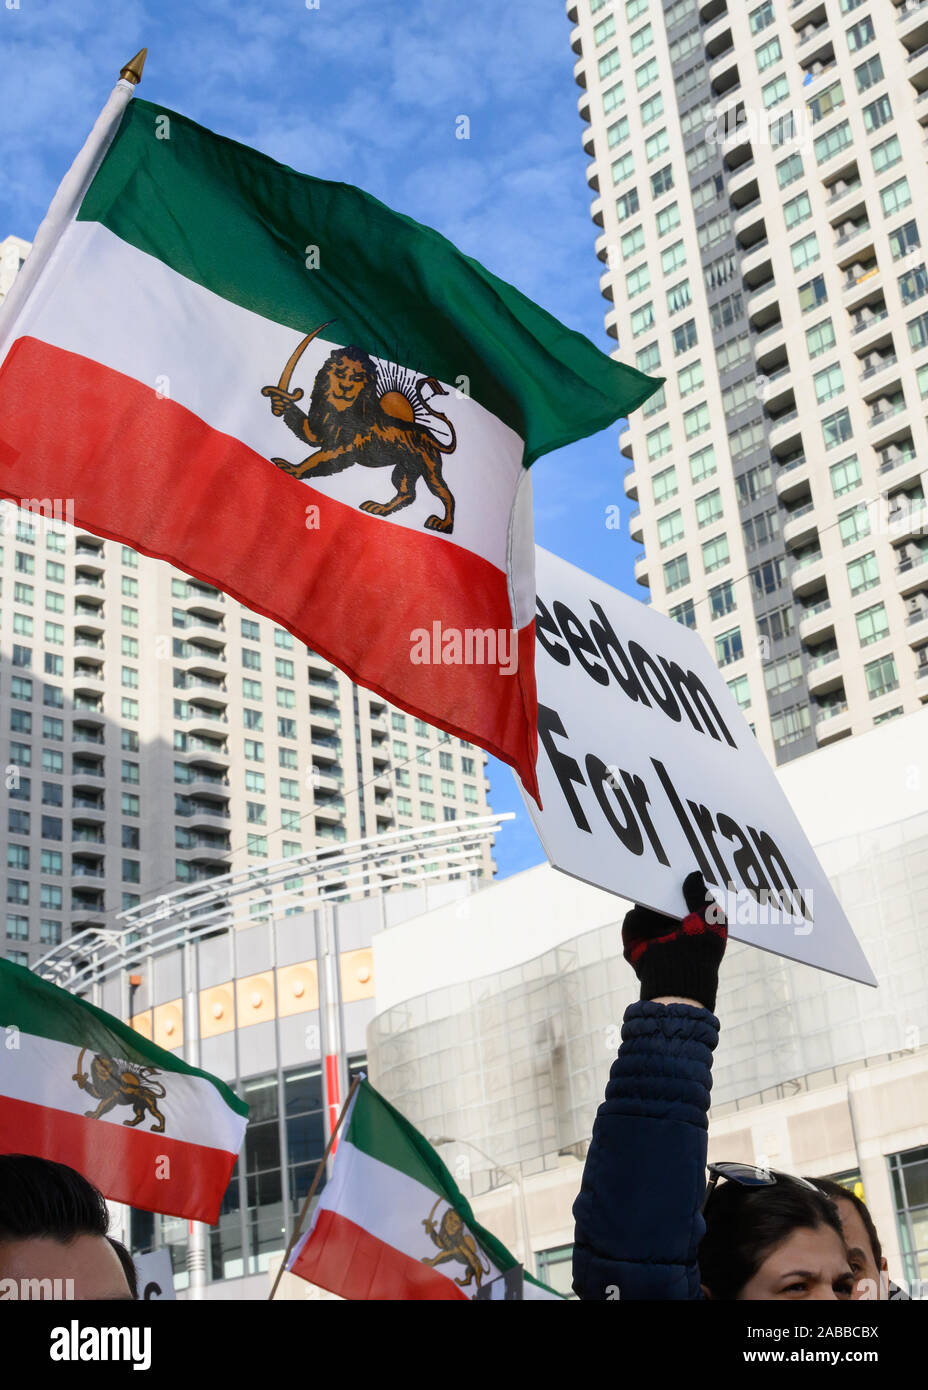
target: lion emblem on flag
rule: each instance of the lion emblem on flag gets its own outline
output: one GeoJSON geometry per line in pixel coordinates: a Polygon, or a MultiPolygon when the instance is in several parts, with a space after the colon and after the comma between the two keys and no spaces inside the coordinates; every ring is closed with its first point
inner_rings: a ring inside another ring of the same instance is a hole
{"type": "Polygon", "coordinates": [[[119,1105],[131,1105],[135,1117],[123,1120],[123,1126],[137,1127],[148,1113],[152,1118],[151,1132],[163,1133],[165,1129],[165,1118],[156,1103],[167,1095],[163,1084],[152,1079],[158,1072],[156,1068],[145,1065],[133,1066],[118,1062],[106,1054],[95,1055],[91,1061],[89,1075],[82,1070],[86,1048],[81,1048],[76,1070],[72,1077],[79,1087],[98,1101],[96,1108],[85,1112],[87,1118],[98,1119],[119,1105]]]}
{"type": "Polygon", "coordinates": [[[323,324],[303,339],[287,363],[277,386],[263,386],[261,394],[270,399],[272,412],[305,444],[315,446],[315,451],[296,464],[275,456],[270,461],[294,478],[310,480],[335,474],[357,464],[370,468],[390,468],[394,495],[384,502],[369,500],[360,504],[362,510],[377,516],[387,516],[414,503],[419,480],[441,504],[442,513],[429,515],[424,527],[448,534],[453,530],[455,500],[442,475],[442,456],[453,453],[457,446],[456,433],[450,419],[430,404],[435,397],[449,394],[433,376],[420,377],[406,369],[376,363],[365,350],[352,346],[334,348],[315,377],[307,413],[296,405],[304,393],[300,388],[290,390],[291,375],[305,348],[329,324],[323,324]],[[433,421],[440,421],[446,430],[437,433],[433,421]]]}
{"type": "Polygon", "coordinates": [[[477,1289],[481,1287],[483,1276],[490,1272],[490,1265],[483,1265],[475,1238],[467,1229],[458,1212],[450,1205],[437,1225],[434,1220],[436,1210],[443,1199],[438,1197],[429,1215],[422,1223],[433,1244],[437,1246],[440,1252],[437,1256],[422,1258],[421,1263],[433,1267],[448,1261],[454,1261],[466,1265],[465,1277],[455,1277],[454,1282],[463,1288],[475,1281],[477,1289]]]}

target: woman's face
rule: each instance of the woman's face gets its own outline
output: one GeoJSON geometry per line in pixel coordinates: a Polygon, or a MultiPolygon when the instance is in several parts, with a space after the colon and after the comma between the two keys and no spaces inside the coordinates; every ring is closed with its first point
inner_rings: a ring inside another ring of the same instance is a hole
{"type": "Polygon", "coordinates": [[[851,1299],[853,1289],[853,1276],[844,1244],[832,1227],[822,1226],[815,1228],[798,1228],[768,1255],[756,1273],[741,1290],[738,1300],[799,1300],[830,1301],[851,1299]]]}

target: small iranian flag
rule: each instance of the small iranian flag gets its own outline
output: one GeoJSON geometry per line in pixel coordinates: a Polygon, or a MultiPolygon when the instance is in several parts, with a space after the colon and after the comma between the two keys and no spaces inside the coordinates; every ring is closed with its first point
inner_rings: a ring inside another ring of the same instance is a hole
{"type": "MultiPolygon", "coordinates": [[[[518,1267],[518,1262],[493,1235],[476,1222],[469,1205],[436,1152],[423,1136],[364,1079],[357,1087],[345,1115],[332,1174],[315,1209],[309,1229],[296,1241],[286,1266],[291,1272],[348,1300],[472,1300],[493,1281],[518,1267]]],[[[524,1299],[557,1299],[561,1296],[525,1272],[524,1299]]]]}
{"type": "Polygon", "coordinates": [[[361,684],[421,718],[493,752],[517,769],[526,788],[537,797],[533,526],[528,466],[545,453],[599,430],[640,405],[660,383],[614,361],[437,234],[348,185],[308,177],[162,108],[134,99],[123,80],[61,187],[0,313],[0,494],[26,505],[68,498],[77,524],[171,562],[283,625],[361,684]]]}
{"type": "Polygon", "coordinates": [[[245,1130],[248,1108],[222,1081],[161,1049],[112,1016],[21,967],[0,959],[0,1153],[28,1153],[67,1164],[82,1174],[108,1198],[149,1211],[215,1224],[245,1130]]]}

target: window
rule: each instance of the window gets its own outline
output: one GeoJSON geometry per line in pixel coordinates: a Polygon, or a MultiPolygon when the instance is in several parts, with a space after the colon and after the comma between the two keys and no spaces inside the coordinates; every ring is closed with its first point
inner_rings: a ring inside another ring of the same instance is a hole
{"type": "Polygon", "coordinates": [[[62,939],[62,926],[61,922],[53,919],[42,918],[40,921],[39,939],[42,944],[49,945],[56,945],[61,943],[62,939]]]}
{"type": "Polygon", "coordinates": [[[658,198],[671,189],[674,185],[672,166],[668,165],[651,175],[651,187],[652,197],[658,198]]]}
{"type": "Polygon", "coordinates": [[[899,289],[903,304],[908,304],[923,296],[928,290],[928,273],[924,263],[898,277],[899,289]]]}
{"type": "Polygon", "coordinates": [[[246,728],[255,731],[263,731],[263,712],[247,707],[243,709],[243,721],[246,728]]]}
{"type": "Polygon", "coordinates": [[[644,248],[645,242],[644,226],[638,226],[622,236],[620,245],[623,260],[630,260],[644,248]]]}
{"type": "Polygon", "coordinates": [[[648,433],[646,437],[647,453],[650,461],[661,457],[672,449],[671,429],[669,425],[662,425],[661,427],[648,433]]]}
{"type": "Polygon", "coordinates": [[[774,508],[745,520],[742,525],[746,549],[750,550],[769,542],[779,534],[779,510],[774,508]]]}
{"type": "Polygon", "coordinates": [[[845,407],[822,421],[823,436],[826,450],[833,448],[849,439],[852,433],[849,412],[845,407]]]}
{"type": "Polygon", "coordinates": [[[658,63],[656,58],[653,58],[635,70],[636,88],[640,92],[658,77],[658,63]]]}
{"type": "Polygon", "coordinates": [[[824,353],[834,346],[836,340],[835,331],[831,319],[827,319],[806,330],[806,343],[809,357],[813,358],[824,353]]]}
{"type": "Polygon", "coordinates": [[[672,332],[672,341],[675,356],[681,355],[695,346],[697,342],[697,336],[695,320],[691,319],[683,324],[674,328],[672,332]]]}
{"type": "Polygon", "coordinates": [[[901,1247],[903,1254],[906,1281],[911,1285],[924,1285],[928,1278],[928,1227],[928,1147],[908,1149],[888,1157],[901,1247]]]}
{"type": "Polygon", "coordinates": [[[410,798],[403,796],[397,796],[396,803],[397,813],[402,816],[412,816],[412,802],[410,798]]]}
{"type": "Polygon", "coordinates": [[[615,15],[610,15],[595,26],[593,31],[594,43],[598,46],[615,34],[616,29],[615,15]]]}
{"type": "Polygon", "coordinates": [[[242,647],[242,664],[246,669],[261,670],[261,656],[260,651],[254,649],[242,647]]]}
{"type": "Polygon", "coordinates": [[[138,795],[130,793],[123,793],[121,797],[121,813],[125,815],[139,816],[140,812],[140,799],[138,795]]]}
{"type": "Polygon", "coordinates": [[[868,697],[872,700],[898,688],[899,682],[895,659],[891,653],[864,666],[865,679],[868,692],[868,697]]]}
{"type": "Polygon", "coordinates": [[[784,214],[787,230],[791,230],[797,224],[811,216],[812,210],[809,195],[804,192],[786,202],[783,206],[784,214]]]}
{"type": "Polygon", "coordinates": [[[781,60],[782,56],[781,46],[778,38],[775,36],[764,44],[755,50],[755,54],[759,71],[763,71],[781,60]]]}
{"type": "Polygon", "coordinates": [[[884,74],[880,56],[876,54],[854,69],[855,79],[858,93],[863,93],[882,79],[884,74]]]}
{"type": "Polygon", "coordinates": [[[817,400],[819,404],[826,402],[844,390],[843,374],[839,363],[834,363],[814,374],[813,379],[817,400]]]}
{"type": "Polygon", "coordinates": [[[32,699],[33,693],[33,684],[31,679],[25,677],[13,676],[11,682],[11,687],[10,692],[13,699],[28,701],[32,699]]]}
{"type": "Polygon", "coordinates": [[[722,535],[704,543],[702,549],[704,569],[706,573],[710,573],[728,563],[730,558],[727,536],[723,534],[722,535]]]}
{"type": "Polygon", "coordinates": [[[631,298],[647,289],[650,285],[650,273],[648,265],[644,264],[626,274],[626,287],[627,297],[631,298]]]}
{"type": "Polygon", "coordinates": [[[771,727],[775,745],[782,746],[801,739],[811,728],[811,717],[808,705],[795,705],[773,716],[771,720],[771,727]]]}
{"type": "Polygon", "coordinates": [[[774,22],[774,11],[773,0],[765,0],[765,2],[750,12],[749,16],[751,33],[755,35],[760,32],[774,22]]]}
{"type": "Polygon", "coordinates": [[[632,336],[638,336],[654,327],[655,321],[653,306],[653,300],[634,311],[631,317],[632,336]]]}
{"type": "Polygon", "coordinates": [[[687,439],[691,439],[706,431],[710,428],[709,408],[707,403],[703,402],[684,412],[683,419],[687,439]]]}
{"type": "Polygon", "coordinates": [[[275,660],[275,674],[278,678],[290,680],[295,680],[295,671],[294,662],[290,659],[277,657],[275,660]]]}
{"type": "Polygon", "coordinates": [[[857,52],[873,40],[875,32],[872,19],[867,16],[847,30],[848,47],[851,52],[857,52]]]}
{"type": "Polygon", "coordinates": [[[765,108],[769,110],[789,97],[789,83],[785,74],[780,74],[773,81],[769,82],[762,87],[762,99],[765,108]]]}
{"type": "Polygon", "coordinates": [[[13,630],[18,635],[33,636],[34,622],[31,617],[18,613],[14,613],[13,630]]]}
{"type": "Polygon", "coordinates": [[[714,446],[708,445],[690,457],[690,463],[691,479],[694,485],[715,474],[717,467],[714,446]]]}
{"type": "Polygon", "coordinates": [[[916,221],[913,219],[890,232],[889,239],[892,257],[894,261],[902,258],[921,245],[916,221]]]}
{"type": "Polygon", "coordinates": [[[833,495],[839,497],[859,486],[862,480],[859,463],[855,454],[831,466],[829,471],[833,495]]]}
{"type": "Polygon", "coordinates": [[[639,210],[639,200],[636,187],[616,199],[615,203],[617,219],[623,221],[636,214],[639,210]]]}
{"type": "Polygon", "coordinates": [[[879,582],[879,569],[875,552],[871,552],[848,563],[847,569],[850,591],[852,596],[871,588],[879,582]]]}
{"type": "MultiPolygon", "coordinates": [[[[278,747],[278,766],[290,770],[295,770],[298,766],[297,750],[286,747],[278,747]]],[[[263,745],[259,745],[263,749],[263,745]]]]}
{"type": "Polygon", "coordinates": [[[696,499],[696,514],[698,527],[702,528],[717,521],[722,515],[722,503],[720,490],[716,489],[696,499]]]}
{"type": "Polygon", "coordinates": [[[653,44],[653,32],[651,24],[647,23],[631,35],[631,49],[632,55],[636,57],[653,44]]]}
{"type": "Polygon", "coordinates": [[[928,345],[928,314],[923,314],[908,322],[907,326],[910,345],[915,351],[928,345]]]}
{"type": "Polygon", "coordinates": [[[795,139],[796,135],[796,125],[794,115],[791,111],[784,115],[769,122],[769,131],[771,148],[780,148],[786,143],[795,139]]]}
{"type": "Polygon", "coordinates": [[[645,145],[646,157],[649,163],[667,151],[670,141],[666,127],[647,138],[645,145]]]}
{"type": "Polygon", "coordinates": [[[666,407],[666,396],[665,385],[661,386],[641,407],[643,417],[648,418],[662,410],[666,407]]]}
{"type": "Polygon", "coordinates": [[[630,132],[629,119],[627,115],[621,117],[618,121],[614,122],[607,130],[607,143],[609,148],[613,148],[624,142],[628,137],[630,132]]]}
{"type": "Polygon", "coordinates": [[[249,739],[244,739],[244,756],[251,761],[264,761],[264,746],[262,742],[249,739]]]}
{"type": "Polygon", "coordinates": [[[716,662],[720,667],[731,663],[742,658],[744,654],[740,628],[736,627],[716,637],[715,642],[715,652],[716,662]]]}
{"type": "Polygon", "coordinates": [[[704,266],[703,273],[706,286],[710,289],[718,288],[735,277],[738,269],[738,263],[732,252],[726,252],[704,266]]]}
{"type": "Polygon", "coordinates": [[[713,329],[718,331],[734,322],[741,315],[742,299],[740,292],[721,300],[710,308],[710,313],[713,329]]]}
{"type": "Polygon", "coordinates": [[[42,735],[44,739],[60,741],[63,740],[63,721],[57,717],[44,716],[42,722],[42,735]]]}
{"type": "Polygon", "coordinates": [[[676,621],[695,630],[696,624],[695,607],[692,599],[687,599],[681,604],[670,608],[669,612],[669,616],[676,621]]]}
{"type": "Polygon", "coordinates": [[[866,131],[870,133],[888,123],[892,118],[892,110],[889,96],[884,94],[868,105],[863,107],[863,114],[866,131]]]}
{"type": "Polygon", "coordinates": [[[795,621],[794,610],[791,605],[773,610],[757,620],[757,625],[760,633],[771,643],[779,641],[788,636],[794,631],[795,621]]]}
{"type": "Polygon", "coordinates": [[[889,631],[889,626],[885,608],[881,602],[861,611],[855,615],[859,641],[861,646],[866,646],[885,637],[889,631]]]}
{"type": "Polygon", "coordinates": [[[819,275],[799,287],[798,294],[801,313],[808,313],[827,301],[827,293],[823,276],[819,275]]]}
{"type": "Polygon", "coordinates": [[[247,853],[252,856],[263,857],[267,857],[267,837],[254,833],[247,834],[247,853]]]}
{"type": "Polygon", "coordinates": [[[765,669],[764,675],[766,692],[771,695],[781,694],[791,688],[802,680],[802,664],[801,657],[797,655],[782,658],[769,664],[765,669]]]}
{"type": "Polygon", "coordinates": [[[829,160],[852,143],[852,135],[849,122],[846,120],[815,139],[813,147],[817,163],[821,164],[829,160]]]}
{"type": "Polygon", "coordinates": [[[603,110],[606,115],[625,101],[624,85],[620,80],[603,93],[603,110]]]}
{"type": "Polygon", "coordinates": [[[641,349],[636,354],[636,365],[638,370],[647,374],[659,369],[660,365],[659,347],[655,342],[641,349]]]}
{"type": "Polygon", "coordinates": [[[658,520],[658,536],[660,547],[664,548],[681,540],[684,533],[682,514],[680,510],[676,510],[658,520]]]}
{"type": "Polygon", "coordinates": [[[679,225],[681,218],[678,204],[675,202],[659,212],[656,219],[657,230],[659,236],[665,235],[679,225]]]}
{"type": "Polygon", "coordinates": [[[704,384],[704,370],[703,363],[698,360],[678,372],[678,388],[680,396],[684,397],[701,388],[704,384]]]}
{"type": "Polygon", "coordinates": [[[871,530],[869,509],[865,504],[861,504],[840,514],[838,519],[839,531],[843,547],[849,545],[869,535],[871,530]]]}
{"type": "Polygon", "coordinates": [[[872,147],[871,153],[875,172],[878,176],[902,160],[901,146],[898,137],[894,135],[872,147]]]}
{"type": "Polygon", "coordinates": [[[818,259],[820,254],[817,235],[813,232],[791,246],[791,256],[793,269],[797,271],[801,270],[818,259]]]}
{"type": "Polygon", "coordinates": [[[63,859],[61,851],[55,851],[42,849],[40,857],[40,869],[43,874],[47,874],[61,876],[63,867],[63,859]]]}
{"type": "Polygon", "coordinates": [[[736,484],[740,501],[743,506],[750,503],[771,490],[773,486],[771,467],[768,462],[755,467],[740,475],[736,480],[736,484]]]}
{"type": "Polygon", "coordinates": [[[845,99],[841,82],[837,81],[806,103],[812,125],[828,116],[845,104],[845,99]]]}
{"type": "MultiPolygon", "coordinates": [[[[626,19],[630,23],[647,11],[648,5],[648,0],[626,0],[626,19]]],[[[600,0],[603,4],[606,0],[600,0]]]]}
{"type": "Polygon", "coordinates": [[[715,620],[734,611],[736,606],[733,581],[727,580],[722,583],[709,589],[708,593],[711,618],[715,620]]]}
{"type": "Polygon", "coordinates": [[[620,68],[620,60],[617,48],[614,48],[598,59],[597,66],[599,78],[603,79],[620,68]]]}
{"type": "Polygon", "coordinates": [[[15,567],[16,571],[34,576],[35,570],[35,561],[33,556],[25,552],[17,551],[15,555],[15,567]]]}
{"type": "Polygon", "coordinates": [[[121,622],[123,626],[134,627],[138,626],[138,610],[128,605],[121,605],[121,622]]]}
{"type": "Polygon", "coordinates": [[[705,250],[727,237],[730,231],[730,217],[726,214],[712,219],[703,224],[697,231],[697,240],[701,250],[705,250]]]}
{"type": "Polygon", "coordinates": [[[729,448],[733,458],[740,458],[749,455],[765,444],[766,438],[765,427],[761,421],[755,421],[729,433],[729,448]]]}
{"type": "Polygon", "coordinates": [[[25,734],[31,734],[32,730],[32,716],[29,712],[13,708],[10,713],[10,731],[25,734]]]}
{"type": "Polygon", "coordinates": [[[635,167],[634,153],[630,151],[613,161],[611,168],[613,183],[617,185],[623,182],[633,174],[635,167]]]}
{"type": "Polygon", "coordinates": [[[668,500],[677,494],[678,488],[676,467],[672,465],[653,476],[652,483],[654,500],[657,505],[668,500]]]}
{"type": "Polygon", "coordinates": [[[685,554],[665,563],[663,567],[664,582],[666,591],[671,592],[688,583],[690,579],[688,560],[685,554]]]}

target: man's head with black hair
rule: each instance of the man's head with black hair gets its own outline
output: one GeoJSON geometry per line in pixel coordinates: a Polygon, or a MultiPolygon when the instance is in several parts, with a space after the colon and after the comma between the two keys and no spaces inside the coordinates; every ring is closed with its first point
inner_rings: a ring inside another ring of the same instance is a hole
{"type": "Polygon", "coordinates": [[[830,1178],[811,1178],[812,1182],[833,1201],[837,1209],[848,1248],[849,1258],[855,1281],[853,1298],[858,1299],[885,1299],[889,1297],[888,1267],[872,1217],[866,1204],[852,1191],[830,1178]]]}
{"type": "Polygon", "coordinates": [[[125,1246],[107,1235],[109,1218],[103,1195],[76,1170],[59,1163],[31,1155],[0,1154],[0,1280],[12,1279],[36,1289],[36,1281],[73,1281],[73,1296],[78,1299],[126,1300],[138,1298],[135,1267],[125,1246]]]}

